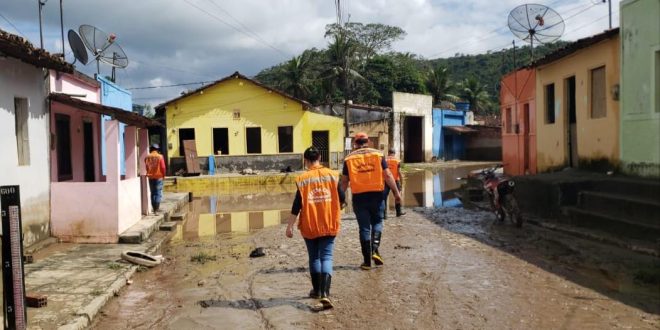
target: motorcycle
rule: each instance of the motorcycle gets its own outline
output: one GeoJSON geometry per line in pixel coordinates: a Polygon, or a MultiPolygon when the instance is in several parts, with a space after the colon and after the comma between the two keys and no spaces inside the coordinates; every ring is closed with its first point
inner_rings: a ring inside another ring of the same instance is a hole
{"type": "Polygon", "coordinates": [[[515,186],[515,181],[511,178],[503,174],[498,173],[498,169],[502,168],[502,165],[496,165],[496,166],[472,172],[468,175],[468,181],[477,181],[488,197],[491,210],[495,213],[496,217],[499,222],[503,222],[507,216],[517,227],[521,227],[523,223],[523,218],[515,198],[513,194],[515,186]]]}

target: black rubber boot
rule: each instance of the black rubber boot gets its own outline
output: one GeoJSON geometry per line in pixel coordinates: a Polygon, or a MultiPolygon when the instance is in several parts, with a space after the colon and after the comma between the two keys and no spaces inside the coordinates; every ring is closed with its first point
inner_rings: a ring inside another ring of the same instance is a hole
{"type": "Polygon", "coordinates": [[[330,299],[330,294],[331,280],[332,276],[328,273],[322,273],[320,277],[321,281],[320,282],[320,301],[324,309],[330,309],[334,307],[330,299]]]}
{"type": "Polygon", "coordinates": [[[370,270],[371,268],[371,241],[367,240],[360,240],[361,247],[363,258],[364,261],[360,267],[364,270],[370,270]]]}
{"type": "Polygon", "coordinates": [[[310,273],[312,285],[312,289],[309,293],[309,297],[312,298],[317,299],[321,297],[321,288],[320,284],[321,280],[321,273],[310,273]]]}
{"type": "Polygon", "coordinates": [[[371,256],[376,266],[377,265],[382,265],[384,264],[383,260],[378,251],[379,246],[381,241],[381,237],[382,233],[380,232],[373,231],[372,234],[372,256],[371,256]]]}
{"type": "Polygon", "coordinates": [[[399,217],[406,214],[406,213],[402,211],[402,207],[401,204],[395,204],[396,216],[397,217],[399,217]]]}
{"type": "Polygon", "coordinates": [[[161,210],[159,209],[160,203],[152,203],[152,205],[154,213],[157,213],[161,210]]]}

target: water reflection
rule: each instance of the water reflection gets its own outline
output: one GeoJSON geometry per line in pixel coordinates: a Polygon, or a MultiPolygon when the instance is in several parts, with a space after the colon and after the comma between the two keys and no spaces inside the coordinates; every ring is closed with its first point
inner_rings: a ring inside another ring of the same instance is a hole
{"type": "MultiPolygon", "coordinates": [[[[192,240],[224,233],[243,233],[281,224],[286,222],[296,190],[295,185],[279,185],[243,187],[220,187],[210,190],[193,192],[195,197],[189,205],[186,220],[177,227],[173,240],[192,240]]],[[[462,207],[460,200],[453,194],[460,188],[461,182],[455,178],[466,176],[468,172],[481,166],[447,168],[435,171],[423,170],[405,174],[403,192],[403,206],[408,207],[462,207]]],[[[388,205],[390,209],[394,210],[394,201],[390,195],[388,205]]],[[[344,212],[351,214],[350,199],[348,205],[344,212]]]]}

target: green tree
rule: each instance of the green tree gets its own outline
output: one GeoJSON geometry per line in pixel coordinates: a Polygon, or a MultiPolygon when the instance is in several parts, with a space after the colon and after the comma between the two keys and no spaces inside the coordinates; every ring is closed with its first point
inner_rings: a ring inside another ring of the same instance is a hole
{"type": "Polygon", "coordinates": [[[393,42],[404,38],[406,34],[404,30],[398,27],[377,23],[364,24],[355,22],[351,23],[347,23],[342,26],[335,24],[326,25],[326,36],[334,35],[343,30],[349,37],[357,43],[356,54],[361,61],[365,63],[374,56],[382,52],[390,50],[393,42]]]}
{"type": "Polygon", "coordinates": [[[460,93],[461,97],[470,103],[470,110],[476,113],[482,113],[486,112],[489,108],[490,104],[489,94],[485,89],[486,86],[481,84],[479,80],[474,77],[469,77],[464,80],[461,84],[460,89],[460,93]]]}
{"type": "Polygon", "coordinates": [[[450,101],[456,101],[458,96],[451,94],[455,87],[454,83],[450,80],[448,69],[444,66],[438,66],[434,69],[428,69],[426,77],[426,87],[433,97],[433,105],[439,105],[441,101],[449,100],[450,101]]]}
{"type": "Polygon", "coordinates": [[[295,56],[284,65],[282,72],[280,87],[282,90],[297,98],[305,99],[310,96],[310,78],[309,78],[311,67],[311,59],[309,51],[305,51],[300,56],[295,56]]]}

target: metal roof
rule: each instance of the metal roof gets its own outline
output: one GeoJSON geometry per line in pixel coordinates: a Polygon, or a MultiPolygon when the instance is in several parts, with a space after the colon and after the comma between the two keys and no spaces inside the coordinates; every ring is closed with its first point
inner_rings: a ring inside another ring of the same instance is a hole
{"type": "Polygon", "coordinates": [[[109,116],[123,123],[141,128],[158,126],[162,126],[159,122],[133,112],[114,107],[107,106],[74,98],[66,94],[58,93],[51,93],[48,98],[49,100],[74,107],[74,108],[86,111],[109,116]]]}

